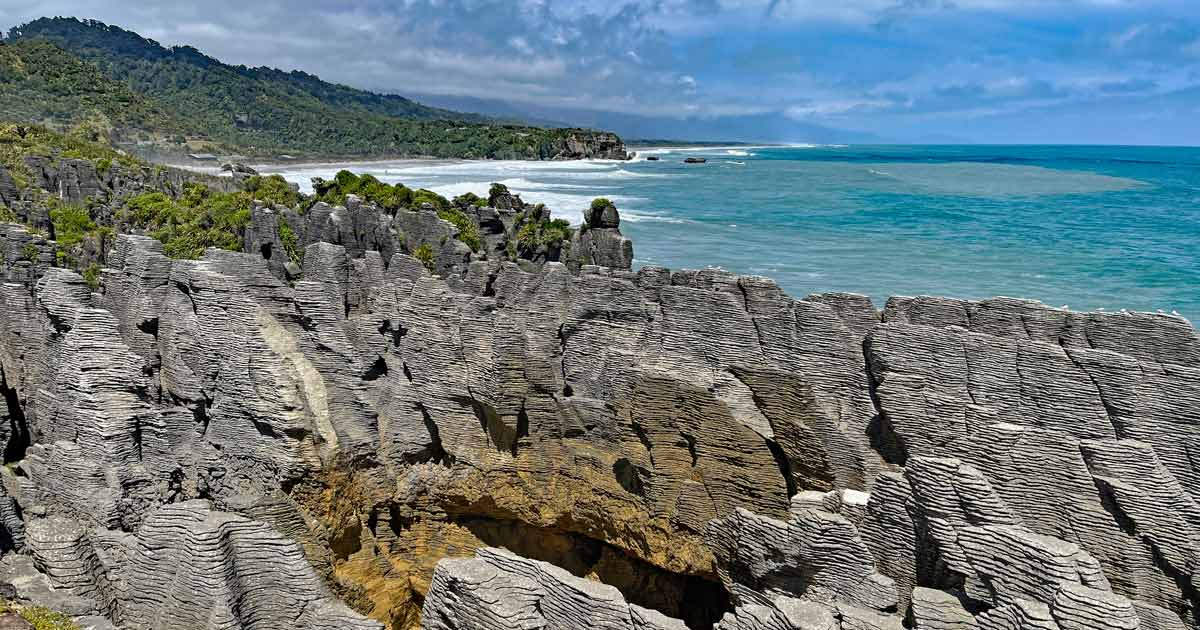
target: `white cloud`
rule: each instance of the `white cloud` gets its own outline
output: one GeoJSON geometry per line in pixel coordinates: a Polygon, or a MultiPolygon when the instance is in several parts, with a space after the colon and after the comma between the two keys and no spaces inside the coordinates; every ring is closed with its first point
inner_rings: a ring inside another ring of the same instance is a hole
{"type": "Polygon", "coordinates": [[[508,40],[509,45],[521,53],[527,55],[532,54],[533,50],[525,38],[517,36],[519,37],[513,37],[508,40]]]}

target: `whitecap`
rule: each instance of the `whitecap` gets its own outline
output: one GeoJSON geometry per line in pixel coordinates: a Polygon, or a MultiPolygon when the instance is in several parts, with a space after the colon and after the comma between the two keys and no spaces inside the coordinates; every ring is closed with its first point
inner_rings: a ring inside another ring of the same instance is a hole
{"type": "MultiPolygon", "coordinates": [[[[506,184],[511,192],[520,196],[523,201],[530,204],[545,204],[555,218],[563,218],[575,226],[581,221],[582,213],[599,194],[583,194],[524,187],[506,184]]],[[[477,194],[486,193],[491,182],[479,181],[464,181],[428,187],[434,192],[445,197],[450,198],[470,192],[477,194]]],[[[610,194],[605,196],[618,206],[623,219],[634,221],[643,220],[657,220],[649,215],[638,215],[625,209],[645,203],[649,200],[640,197],[610,194]]]]}
{"type": "Polygon", "coordinates": [[[684,218],[667,216],[659,214],[650,213],[633,210],[621,209],[620,214],[622,221],[627,221],[636,223],[641,222],[656,222],[676,224],[693,223],[693,221],[684,218]]]}

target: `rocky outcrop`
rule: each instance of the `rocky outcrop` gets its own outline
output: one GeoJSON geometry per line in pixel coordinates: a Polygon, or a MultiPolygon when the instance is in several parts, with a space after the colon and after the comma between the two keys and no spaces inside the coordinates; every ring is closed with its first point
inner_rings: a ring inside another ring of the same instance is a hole
{"type": "MultiPolygon", "coordinates": [[[[1075,313],[1025,301],[893,298],[881,314],[864,296],[831,293],[792,299],[771,280],[720,271],[612,268],[591,260],[505,262],[461,251],[452,225],[427,208],[393,216],[352,200],[344,208],[318,204],[303,214],[258,206],[242,253],[211,250],[195,261],[169,260],[156,240],[120,235],[94,292],[76,273],[53,267],[53,243],[15,226],[1,231],[5,255],[0,293],[0,388],[7,417],[0,539],[10,574],[28,586],[27,601],[55,596],[75,614],[101,614],[128,628],[372,627],[362,614],[394,628],[426,627],[831,628],[1196,628],[1197,475],[1190,456],[1200,395],[1200,341],[1187,321],[1162,315],[1075,313]],[[399,237],[398,221],[423,240],[446,237],[446,276],[431,273],[399,237]],[[280,220],[298,237],[294,258],[279,232],[280,220]]],[[[487,252],[498,251],[529,207],[498,193],[474,211],[487,252]]],[[[587,231],[621,243],[617,210],[600,207],[586,218],[587,231]]]]}
{"type": "Polygon", "coordinates": [[[201,183],[215,190],[230,192],[241,189],[241,183],[232,178],[211,176],[166,166],[132,166],[117,162],[100,163],[84,159],[28,155],[23,158],[26,173],[20,186],[4,166],[0,166],[0,204],[10,208],[21,222],[48,233],[52,228],[46,198],[52,198],[68,204],[89,205],[93,219],[102,224],[114,224],[119,201],[144,192],[157,191],[178,198],[186,183],[201,183]]]}
{"type": "Polygon", "coordinates": [[[633,264],[633,242],[621,234],[619,212],[610,202],[598,210],[587,210],[580,228],[553,242],[543,236],[544,226],[551,223],[551,211],[541,204],[527,204],[501,184],[493,184],[487,205],[458,202],[454,210],[471,223],[478,243],[469,245],[461,237],[462,229],[447,219],[430,204],[390,212],[350,194],[344,205],[332,206],[320,201],[304,211],[255,203],[251,211],[251,219],[244,236],[244,251],[259,254],[267,263],[268,269],[280,280],[295,280],[301,278],[300,257],[305,247],[318,243],[331,243],[344,247],[348,255],[356,261],[378,254],[385,263],[397,253],[412,255],[427,248],[426,267],[456,289],[479,282],[479,278],[492,278],[503,262],[515,262],[528,271],[535,271],[548,262],[563,262],[576,274],[587,264],[629,271],[633,264]]]}
{"type": "Polygon", "coordinates": [[[76,521],[54,517],[31,521],[30,544],[35,574],[24,568],[24,575],[49,577],[42,594],[24,585],[18,596],[37,601],[48,601],[75,614],[103,614],[125,629],[228,628],[287,629],[296,628],[379,629],[380,625],[361,617],[333,598],[298,546],[263,522],[213,510],[206,501],[187,501],[153,510],[134,534],[122,534],[100,528],[92,529],[76,521]]]}
{"type": "Polygon", "coordinates": [[[584,218],[580,228],[574,233],[570,246],[569,266],[575,271],[585,265],[593,265],[618,269],[631,269],[633,260],[633,242],[622,235],[619,228],[620,222],[619,212],[614,204],[605,200],[597,200],[605,203],[595,204],[584,213],[584,218]]]}
{"type": "Polygon", "coordinates": [[[632,160],[633,154],[627,151],[623,141],[614,133],[585,130],[571,130],[559,137],[555,137],[554,144],[548,152],[543,152],[546,158],[556,160],[598,159],[617,160],[632,160]]]}

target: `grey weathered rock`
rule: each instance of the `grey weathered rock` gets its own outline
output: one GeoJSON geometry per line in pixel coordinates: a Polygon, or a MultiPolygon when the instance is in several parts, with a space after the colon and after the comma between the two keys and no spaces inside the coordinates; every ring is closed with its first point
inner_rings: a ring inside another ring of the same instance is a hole
{"type": "MultiPolygon", "coordinates": [[[[54,244],[16,227],[0,229],[5,261],[0,296],[0,384],[9,428],[1,433],[15,473],[4,479],[0,524],[14,550],[23,536],[32,563],[22,588],[39,583],[77,614],[103,612],[122,627],[372,627],[331,597],[326,580],[354,607],[396,627],[411,627],[423,591],[426,628],[601,627],[678,629],[686,612],[695,628],[896,628],[906,616],[919,628],[1195,628],[1199,470],[1192,465],[1200,391],[1196,333],[1182,320],[1161,316],[1078,314],[1017,300],[893,299],[881,315],[863,296],[824,293],[794,300],[768,279],[709,270],[630,269],[617,259],[510,261],[502,256],[527,206],[499,190],[493,203],[470,211],[483,234],[481,252],[464,251],[452,225],[427,208],[390,215],[352,198],[343,208],[318,204],[305,213],[255,206],[245,254],[212,250],[196,261],[171,261],[151,238],[120,236],[94,293],[79,275],[52,267],[54,244]],[[406,251],[428,238],[436,242],[434,274],[406,251]],[[284,251],[280,220],[299,238],[296,261],[284,251]],[[523,555],[484,550],[470,560],[436,560],[502,544],[523,555]]],[[[616,213],[601,211],[579,238],[618,229],[616,213]]],[[[91,180],[77,176],[65,185],[85,189],[91,180]]]]}
{"type": "Polygon", "coordinates": [[[191,501],[160,508],[147,518],[130,544],[126,565],[115,568],[128,589],[116,615],[119,624],[130,629],[207,628],[379,628],[379,624],[368,621],[332,599],[328,591],[305,558],[299,547],[263,523],[235,515],[213,511],[204,501],[191,501]]]}
{"type": "Polygon", "coordinates": [[[569,263],[572,269],[577,270],[583,266],[594,265],[616,269],[630,269],[633,261],[633,242],[621,235],[619,213],[615,205],[609,202],[585,210],[583,222],[572,238],[569,263]]]}
{"type": "Polygon", "coordinates": [[[765,603],[780,597],[802,598],[825,603],[841,602],[880,611],[892,610],[898,605],[894,580],[876,571],[870,551],[860,538],[854,525],[842,516],[814,509],[798,510],[787,523],[756,516],[740,509],[730,516],[709,523],[707,539],[714,552],[722,579],[737,603],[765,603]]]}
{"type": "Polygon", "coordinates": [[[608,630],[685,630],[682,622],[628,603],[615,588],[571,575],[562,569],[547,563],[525,559],[504,550],[487,548],[478,551],[476,558],[444,560],[438,564],[423,609],[424,627],[430,630],[486,630],[496,628],[545,628],[549,630],[566,630],[570,628],[600,628],[608,630]]]}
{"type": "Polygon", "coordinates": [[[915,627],[919,630],[977,630],[978,623],[973,615],[966,610],[960,598],[947,592],[921,587],[912,590],[912,615],[915,627]]]}

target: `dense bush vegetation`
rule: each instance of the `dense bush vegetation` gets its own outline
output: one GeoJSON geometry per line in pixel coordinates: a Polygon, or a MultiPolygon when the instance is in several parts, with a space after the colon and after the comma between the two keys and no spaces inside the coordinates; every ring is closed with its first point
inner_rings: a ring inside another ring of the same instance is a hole
{"type": "Polygon", "coordinates": [[[472,192],[468,192],[453,198],[452,203],[455,207],[464,208],[473,206],[480,207],[484,207],[488,206],[488,199],[479,196],[472,192]]]}
{"type": "Polygon", "coordinates": [[[300,203],[302,199],[298,191],[280,175],[263,176],[255,175],[245,179],[243,186],[246,191],[255,199],[275,205],[291,208],[300,203]]]}
{"type": "Polygon", "coordinates": [[[88,159],[100,164],[107,164],[111,167],[114,162],[120,162],[131,166],[143,164],[135,158],[118,152],[106,145],[87,139],[88,131],[94,123],[86,122],[66,134],[52,131],[43,126],[0,122],[0,165],[9,171],[18,186],[23,187],[28,185],[31,174],[24,160],[25,156],[33,155],[88,159]]]}
{"type": "Polygon", "coordinates": [[[77,256],[78,252],[77,248],[88,238],[95,240],[97,250],[102,250],[113,234],[112,228],[107,226],[98,226],[92,219],[86,209],[75,205],[59,204],[56,199],[51,199],[49,212],[53,229],[52,237],[56,244],[56,264],[65,267],[75,267],[78,263],[77,256]]]}
{"type": "MultiPolygon", "coordinates": [[[[480,251],[482,243],[478,228],[474,220],[458,207],[457,201],[453,204],[444,197],[426,189],[411,189],[401,184],[389,185],[368,174],[360,176],[345,170],[338,172],[331,181],[314,181],[314,194],[309,204],[321,201],[334,205],[345,205],[347,195],[353,194],[368,202],[372,202],[391,214],[403,209],[418,209],[424,204],[429,203],[441,218],[453,224],[458,230],[457,238],[475,251],[480,251]]],[[[475,199],[480,199],[472,194],[475,199]]]]}
{"type": "Polygon", "coordinates": [[[550,247],[561,247],[571,239],[573,232],[568,221],[561,219],[554,219],[550,220],[530,221],[522,226],[517,234],[517,242],[521,252],[530,252],[544,245],[550,247]]]}
{"type": "Polygon", "coordinates": [[[163,243],[165,253],[174,258],[199,258],[207,248],[213,247],[235,251],[242,251],[245,228],[249,224],[252,195],[246,192],[228,193],[215,192],[200,184],[187,184],[181,199],[175,200],[159,192],[144,193],[131,198],[127,204],[122,217],[129,227],[145,231],[163,243]]]}
{"type": "MultiPolygon", "coordinates": [[[[321,201],[334,205],[345,205],[347,195],[356,195],[365,201],[374,203],[391,214],[402,208],[411,208],[419,204],[416,200],[416,192],[400,184],[389,185],[368,174],[360,176],[346,170],[340,170],[332,180],[313,180],[314,195],[309,204],[321,201]]],[[[436,199],[446,201],[430,191],[425,191],[422,201],[431,200],[436,205],[436,199]]]]}
{"type": "Polygon", "coordinates": [[[116,128],[135,132],[179,133],[184,127],[160,105],[135,93],[126,86],[103,75],[95,65],[81,60],[45,40],[0,41],[0,119],[47,123],[60,128],[65,128],[90,121],[102,121],[107,133],[116,128]]]}

